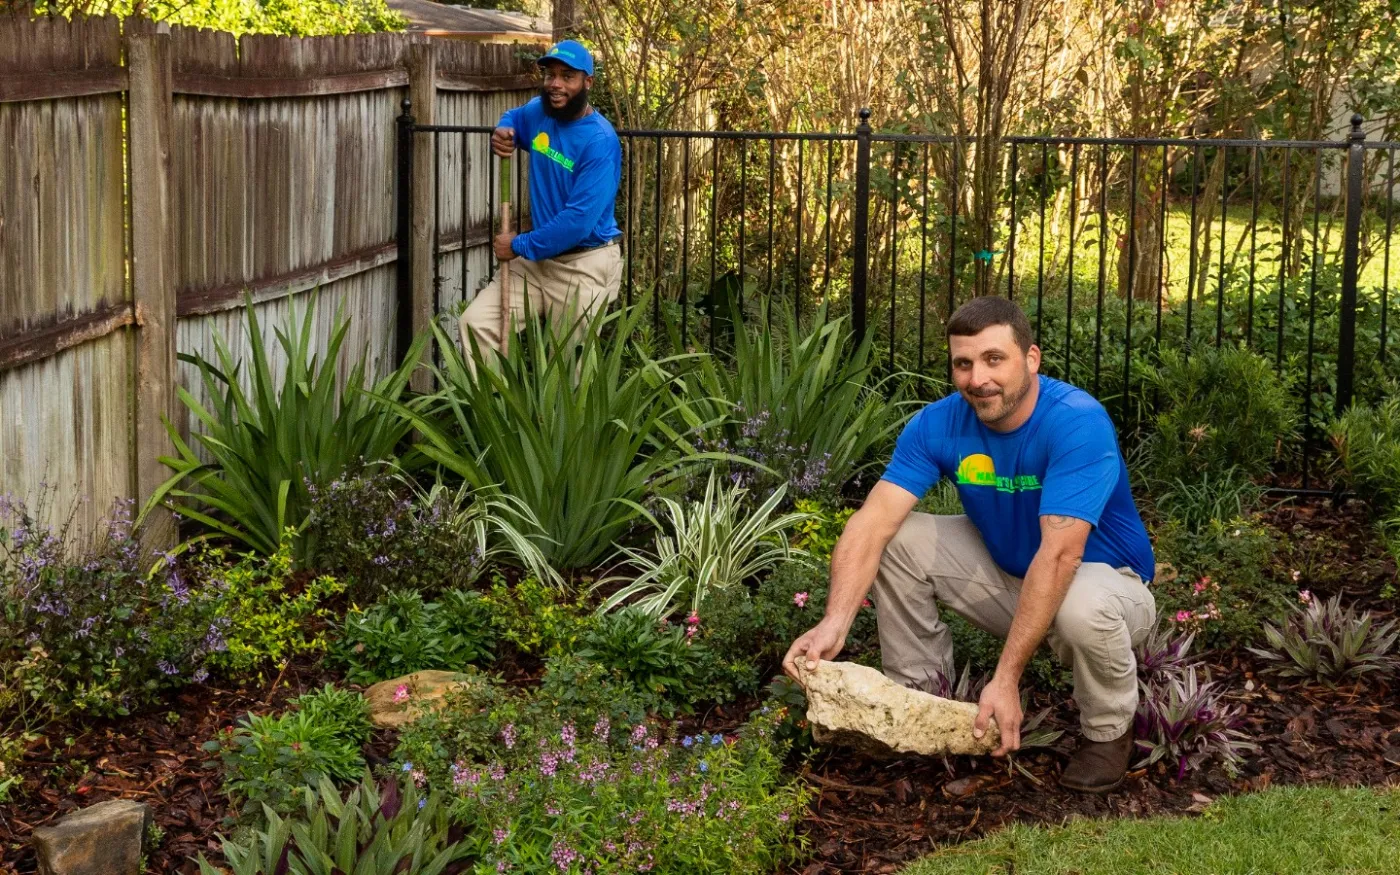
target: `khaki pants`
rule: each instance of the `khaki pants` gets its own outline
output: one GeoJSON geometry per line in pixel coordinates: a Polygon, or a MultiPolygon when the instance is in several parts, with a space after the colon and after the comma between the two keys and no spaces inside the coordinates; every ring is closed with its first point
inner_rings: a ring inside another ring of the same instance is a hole
{"type": "MultiPolygon", "coordinates": [[[[510,264],[510,301],[512,326],[518,326],[527,317],[544,312],[557,324],[564,320],[566,325],[585,322],[617,297],[623,269],[620,245],[612,244],[539,262],[517,257],[510,264]],[[527,293],[530,312],[526,313],[527,293]]],[[[475,298],[460,317],[461,335],[469,366],[473,366],[469,337],[474,335],[482,352],[500,349],[500,272],[475,298]]]]}
{"type": "MultiPolygon", "coordinates": [[[[913,512],[884,552],[874,586],[884,674],[907,687],[923,683],[937,671],[952,677],[953,652],[949,629],[939,618],[939,604],[945,605],[978,627],[1003,638],[1009,633],[1023,581],[1001,570],[989,554],[977,529],[966,516],[936,516],[913,512]]],[[[1156,621],[1154,596],[1133,571],[1100,563],[1082,563],[1047,635],[1047,643],[1060,660],[1071,667],[1083,735],[1093,741],[1114,740],[1130,727],[1138,702],[1134,646],[1140,644],[1156,621]]]]}

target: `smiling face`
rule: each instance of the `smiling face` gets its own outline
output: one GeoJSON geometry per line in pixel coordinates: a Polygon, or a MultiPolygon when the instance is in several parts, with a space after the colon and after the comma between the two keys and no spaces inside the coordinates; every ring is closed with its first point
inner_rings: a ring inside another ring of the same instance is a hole
{"type": "Polygon", "coordinates": [[[1034,345],[1023,352],[1010,325],[992,325],[973,336],[949,336],[953,380],[960,394],[973,408],[980,421],[995,431],[1009,431],[1024,423],[1034,406],[1035,396],[1031,391],[1035,387],[1040,361],[1040,349],[1034,345]]]}
{"type": "Polygon", "coordinates": [[[556,60],[546,60],[543,66],[543,76],[541,86],[541,99],[547,113],[553,117],[566,120],[578,117],[587,105],[588,91],[591,87],[593,78],[556,60]]]}

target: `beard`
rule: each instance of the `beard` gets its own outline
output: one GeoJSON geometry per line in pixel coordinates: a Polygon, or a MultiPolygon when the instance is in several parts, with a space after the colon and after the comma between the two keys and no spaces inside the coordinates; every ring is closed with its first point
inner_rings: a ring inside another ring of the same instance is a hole
{"type": "Polygon", "coordinates": [[[972,406],[980,421],[987,425],[994,425],[1002,421],[1015,412],[1030,390],[1032,377],[1027,367],[1021,384],[1009,390],[1002,388],[990,394],[979,394],[971,390],[963,391],[963,396],[972,406]]]}
{"type": "Polygon", "coordinates": [[[589,89],[585,87],[576,95],[568,100],[562,107],[556,108],[552,104],[550,96],[545,89],[541,88],[541,106],[546,115],[557,121],[571,121],[581,116],[588,104],[589,89]]]}

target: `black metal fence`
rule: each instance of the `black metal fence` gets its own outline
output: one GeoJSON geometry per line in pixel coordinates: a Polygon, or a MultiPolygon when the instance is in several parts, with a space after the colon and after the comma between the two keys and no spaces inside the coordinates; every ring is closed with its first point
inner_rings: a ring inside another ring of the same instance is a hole
{"type": "MultiPolygon", "coordinates": [[[[849,318],[858,334],[873,336],[888,367],[948,375],[942,324],[955,307],[976,294],[1003,293],[1025,306],[1044,352],[1043,371],[1093,391],[1127,429],[1142,424],[1157,408],[1151,377],[1164,349],[1188,355],[1202,344],[1240,344],[1268,357],[1299,395],[1306,425],[1287,486],[1312,489],[1327,416],[1357,400],[1375,400],[1400,373],[1389,343],[1397,143],[1366,142],[1358,116],[1343,141],[1197,140],[1141,138],[1011,137],[995,142],[875,132],[864,110],[854,133],[809,133],[623,130],[623,177],[617,208],[626,261],[622,295],[627,304],[647,298],[658,336],[672,329],[694,346],[722,347],[732,311],[747,319],[810,315],[818,306],[849,318]]],[[[417,137],[432,137],[434,182],[433,273],[439,312],[453,311],[496,269],[488,247],[468,248],[470,229],[479,226],[478,244],[494,235],[495,187],[468,193],[465,169],[477,161],[492,162],[488,126],[415,125],[406,110],[400,121],[399,227],[401,244],[414,227],[406,155],[417,137]]],[[[515,197],[523,200],[525,170],[517,160],[515,197]]]]}

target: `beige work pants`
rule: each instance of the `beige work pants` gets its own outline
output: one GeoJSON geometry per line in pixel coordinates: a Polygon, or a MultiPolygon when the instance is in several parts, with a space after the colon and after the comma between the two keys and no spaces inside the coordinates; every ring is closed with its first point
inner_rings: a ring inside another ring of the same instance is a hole
{"type": "MultiPolygon", "coordinates": [[[[562,321],[567,325],[585,322],[617,297],[623,269],[620,245],[613,244],[537,262],[518,257],[510,262],[510,290],[511,324],[518,330],[525,317],[545,313],[558,324],[562,321]],[[530,312],[526,311],[527,293],[530,312]]],[[[501,347],[500,324],[500,272],[473,300],[460,317],[461,335],[469,366],[472,366],[470,337],[474,335],[483,355],[501,347]]]]}
{"type": "MultiPolygon", "coordinates": [[[[978,530],[966,516],[940,516],[912,513],[884,552],[873,589],[884,672],[890,679],[907,686],[923,684],[937,671],[952,677],[953,653],[949,628],[939,619],[939,606],[943,604],[983,630],[1005,639],[1017,607],[1022,580],[1002,571],[992,559],[978,530]]],[[[1083,735],[1094,742],[1117,739],[1130,726],[1138,703],[1135,648],[1146,636],[1156,620],[1154,599],[1148,587],[1128,568],[1116,569],[1104,563],[1082,563],[1047,635],[1047,642],[1060,660],[1071,668],[1083,735]]]]}

